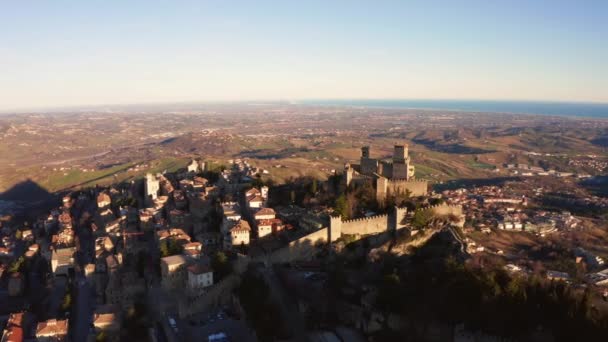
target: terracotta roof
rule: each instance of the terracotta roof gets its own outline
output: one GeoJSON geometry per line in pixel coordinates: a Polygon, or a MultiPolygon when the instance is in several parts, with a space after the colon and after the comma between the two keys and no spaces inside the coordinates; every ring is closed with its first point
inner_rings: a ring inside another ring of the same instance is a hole
{"type": "Polygon", "coordinates": [[[184,250],[194,249],[198,249],[197,250],[202,248],[202,244],[199,242],[191,242],[183,245],[184,250]]]}
{"type": "Polygon", "coordinates": [[[207,184],[208,182],[209,181],[205,178],[201,177],[194,177],[194,182],[197,184],[207,184]]]}
{"type": "Polygon", "coordinates": [[[23,317],[23,313],[13,313],[9,315],[9,319],[4,332],[3,338],[7,338],[2,340],[4,342],[23,342],[23,330],[22,325],[23,317]]]}
{"type": "Polygon", "coordinates": [[[168,265],[180,265],[185,264],[187,263],[187,259],[184,256],[180,255],[172,255],[174,256],[170,256],[162,258],[160,260],[168,265]]]}
{"type": "Polygon", "coordinates": [[[68,334],[68,320],[62,320],[50,319],[43,322],[39,322],[36,329],[36,337],[55,336],[62,336],[68,334]]]}
{"type": "Polygon", "coordinates": [[[248,222],[243,220],[239,220],[230,230],[232,232],[250,231],[251,230],[250,226],[248,222]]]}
{"type": "Polygon", "coordinates": [[[247,190],[246,193],[245,193],[247,197],[255,195],[257,195],[261,194],[260,190],[256,188],[254,188],[247,190]]]}
{"type": "Polygon", "coordinates": [[[213,272],[213,271],[209,266],[198,263],[192,265],[187,268],[189,272],[193,273],[194,274],[201,274],[206,273],[213,272]]]}
{"type": "Polygon", "coordinates": [[[97,203],[99,204],[101,202],[111,202],[111,198],[110,197],[107,193],[103,192],[97,196],[97,203]]]}
{"type": "Polygon", "coordinates": [[[99,327],[104,327],[108,325],[114,324],[118,322],[116,314],[112,313],[95,313],[93,318],[93,322],[94,326],[99,327]]]}
{"type": "Polygon", "coordinates": [[[260,220],[257,220],[258,226],[273,226],[271,225],[275,222],[273,220],[269,219],[264,219],[260,220]]]}
{"type": "Polygon", "coordinates": [[[255,216],[276,215],[276,212],[271,208],[266,207],[259,209],[255,214],[255,216]]]}
{"type": "Polygon", "coordinates": [[[247,201],[250,202],[262,202],[265,200],[260,196],[262,195],[258,195],[254,196],[248,197],[247,201]]]}

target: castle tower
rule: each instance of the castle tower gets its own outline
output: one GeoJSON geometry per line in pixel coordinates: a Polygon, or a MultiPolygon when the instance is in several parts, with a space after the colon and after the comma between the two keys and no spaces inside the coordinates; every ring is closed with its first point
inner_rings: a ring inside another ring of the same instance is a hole
{"type": "Polygon", "coordinates": [[[376,181],[376,199],[377,201],[382,203],[385,199],[387,194],[388,188],[388,179],[384,177],[378,177],[376,181]]]}
{"type": "Polygon", "coordinates": [[[390,228],[395,230],[399,230],[405,227],[404,221],[406,217],[407,213],[407,207],[403,207],[401,208],[395,205],[393,215],[394,215],[393,222],[394,226],[390,228]]]}
{"type": "Polygon", "coordinates": [[[410,158],[409,157],[408,145],[394,145],[393,162],[394,163],[405,163],[406,159],[410,158]]]}
{"type": "Polygon", "coordinates": [[[350,164],[348,163],[346,163],[344,168],[345,182],[346,187],[350,186],[351,183],[353,178],[354,172],[354,171],[350,164]]]}
{"type": "Polygon", "coordinates": [[[365,146],[361,148],[360,173],[368,175],[378,172],[378,164],[379,164],[377,159],[370,158],[370,146],[365,146]]]}
{"type": "Polygon", "coordinates": [[[370,147],[368,146],[363,146],[361,149],[361,158],[370,158],[370,147]]]}
{"type": "Polygon", "coordinates": [[[330,216],[330,223],[328,231],[329,237],[329,242],[333,242],[339,239],[341,236],[342,221],[341,216],[330,216]]]}

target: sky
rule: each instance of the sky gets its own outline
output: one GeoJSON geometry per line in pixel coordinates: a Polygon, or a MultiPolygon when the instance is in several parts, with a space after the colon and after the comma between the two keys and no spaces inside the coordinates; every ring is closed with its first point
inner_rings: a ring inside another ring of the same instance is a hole
{"type": "Polygon", "coordinates": [[[608,102],[608,1],[516,0],[402,1],[318,1],[312,0],[250,1],[188,1],[34,0],[0,1],[0,110],[88,105],[178,102],[332,99],[456,99],[608,102]]]}

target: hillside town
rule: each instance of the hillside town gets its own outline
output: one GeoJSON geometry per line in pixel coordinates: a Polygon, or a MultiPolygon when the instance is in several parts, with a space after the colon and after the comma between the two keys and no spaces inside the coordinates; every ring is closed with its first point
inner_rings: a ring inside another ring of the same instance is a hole
{"type": "MultiPolygon", "coordinates": [[[[385,331],[400,331],[404,323],[394,314],[382,315],[380,285],[365,279],[364,274],[377,274],[379,270],[339,271],[343,264],[372,263],[390,255],[405,256],[440,237],[456,248],[454,255],[463,262],[482,255],[503,257],[508,273],[532,276],[534,263],[547,264],[539,272],[548,280],[592,288],[599,297],[608,297],[608,269],[605,265],[605,255],[579,246],[563,253],[575,267],[574,273],[539,253],[500,250],[483,244],[494,234],[521,234],[541,240],[579,230],[590,221],[565,210],[548,209],[540,205],[545,187],[490,185],[434,191],[415,178],[406,146],[396,144],[393,159],[379,161],[369,158],[369,147],[363,148],[361,165],[346,165],[344,174],[336,174],[327,180],[305,179],[277,186],[261,177],[269,172],[250,164],[247,159],[229,159],[227,166],[197,157],[177,172],[149,173],[141,180],[83,189],[64,194],[60,205],[35,220],[13,224],[8,220],[2,221],[0,251],[0,295],[3,324],[2,341],[115,341],[128,340],[169,341],[251,341],[280,339],[298,341],[352,341],[379,340],[385,331]],[[345,272],[349,275],[336,286],[336,276],[345,272]],[[333,293],[337,301],[332,309],[326,306],[333,293]],[[333,309],[338,314],[333,325],[328,318],[333,309]],[[267,322],[259,316],[267,315],[277,322],[267,322]],[[379,197],[378,187],[381,182],[385,188],[379,197]],[[582,276],[577,265],[585,265],[582,276]],[[268,298],[260,298],[260,293],[268,293],[268,298]]],[[[458,327],[449,328],[454,338],[476,332],[458,327]]],[[[605,206],[605,202],[592,198],[596,205],[605,206]]]]}

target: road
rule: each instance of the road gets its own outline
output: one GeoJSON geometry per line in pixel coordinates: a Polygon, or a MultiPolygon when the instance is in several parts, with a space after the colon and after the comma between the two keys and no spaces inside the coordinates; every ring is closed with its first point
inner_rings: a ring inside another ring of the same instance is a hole
{"type": "MultiPolygon", "coordinates": [[[[71,313],[70,328],[73,341],[85,341],[90,332],[95,302],[95,291],[93,287],[82,273],[78,273],[74,275],[72,295],[73,303],[72,302],[71,313]]],[[[96,203],[91,199],[86,199],[74,207],[72,211],[74,222],[75,233],[80,241],[80,248],[77,254],[77,262],[84,270],[84,265],[94,262],[94,237],[88,225],[80,225],[80,219],[85,212],[89,212],[92,216],[96,210],[96,203]]]]}
{"type": "Polygon", "coordinates": [[[86,341],[91,328],[93,311],[94,297],[94,292],[91,286],[84,276],[80,275],[75,277],[75,282],[72,296],[74,299],[71,310],[72,315],[70,321],[72,337],[72,341],[86,341]]]}

